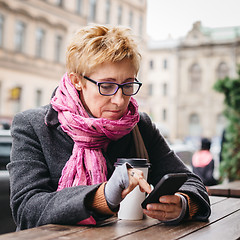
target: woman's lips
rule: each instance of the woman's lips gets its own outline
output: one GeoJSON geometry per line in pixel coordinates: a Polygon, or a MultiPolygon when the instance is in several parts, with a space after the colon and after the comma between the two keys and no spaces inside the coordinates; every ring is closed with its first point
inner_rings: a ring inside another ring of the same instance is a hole
{"type": "Polygon", "coordinates": [[[121,117],[122,113],[122,111],[120,110],[108,110],[107,112],[115,119],[117,119],[121,117]]]}
{"type": "Polygon", "coordinates": [[[109,110],[109,112],[117,113],[121,112],[121,110],[109,110]]]}
{"type": "Polygon", "coordinates": [[[111,114],[116,115],[121,113],[121,111],[119,110],[109,110],[108,112],[111,114]]]}

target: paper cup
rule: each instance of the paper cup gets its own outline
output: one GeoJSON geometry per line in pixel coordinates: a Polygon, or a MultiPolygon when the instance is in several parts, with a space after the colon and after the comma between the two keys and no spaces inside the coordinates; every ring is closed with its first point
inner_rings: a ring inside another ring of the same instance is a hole
{"type": "MultiPolygon", "coordinates": [[[[134,190],[129,193],[122,201],[120,204],[120,208],[118,213],[118,217],[119,219],[132,220],[138,220],[143,219],[143,210],[140,204],[144,201],[145,197],[145,193],[140,191],[139,186],[137,186],[134,190]]],[[[133,158],[129,159],[119,158],[115,164],[115,167],[119,166],[127,162],[134,168],[138,169],[142,171],[144,175],[144,178],[147,179],[148,174],[148,170],[150,165],[147,161],[147,159],[141,159],[133,158]]]]}

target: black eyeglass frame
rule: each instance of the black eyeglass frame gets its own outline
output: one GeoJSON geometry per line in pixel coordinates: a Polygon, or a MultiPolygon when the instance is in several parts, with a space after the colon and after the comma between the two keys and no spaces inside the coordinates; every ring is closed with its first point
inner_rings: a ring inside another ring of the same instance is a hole
{"type": "Polygon", "coordinates": [[[113,82],[98,82],[86,76],[84,76],[82,77],[89,81],[97,85],[98,87],[99,93],[104,96],[111,96],[115,94],[116,94],[116,93],[119,89],[120,87],[122,90],[123,95],[130,96],[136,95],[140,89],[142,85],[142,83],[140,81],[135,78],[134,77],[135,82],[128,82],[121,84],[120,84],[113,82]],[[101,93],[101,92],[100,88],[101,84],[108,84],[111,83],[118,86],[114,92],[115,93],[109,94],[105,94],[101,93]],[[138,85],[139,86],[137,91],[133,94],[129,95],[130,94],[126,94],[124,93],[124,89],[123,87],[128,84],[133,84],[133,83],[138,85]]]}

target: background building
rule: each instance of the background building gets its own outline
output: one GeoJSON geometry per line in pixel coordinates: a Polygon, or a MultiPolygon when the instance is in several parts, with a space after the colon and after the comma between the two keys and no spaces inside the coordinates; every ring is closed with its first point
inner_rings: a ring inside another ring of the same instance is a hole
{"type": "Polygon", "coordinates": [[[140,92],[136,97],[139,103],[141,111],[146,111],[161,130],[171,140],[206,136],[210,137],[219,136],[224,125],[223,110],[223,97],[211,88],[217,79],[228,75],[232,78],[236,72],[236,64],[240,62],[239,53],[240,27],[218,28],[214,29],[203,27],[200,22],[195,23],[193,27],[185,37],[180,39],[168,39],[164,41],[148,41],[147,47],[146,22],[147,0],[10,0],[0,0],[0,120],[11,122],[12,118],[17,112],[49,103],[51,95],[65,71],[65,50],[70,38],[79,27],[94,23],[128,26],[133,29],[134,34],[138,36],[140,49],[143,57],[141,69],[138,77],[144,84],[140,92]]]}
{"type": "Polygon", "coordinates": [[[213,90],[213,86],[216,81],[227,76],[232,77],[236,76],[236,68],[240,61],[240,27],[216,28],[211,28],[203,27],[200,22],[195,22],[193,27],[184,38],[175,40],[169,39],[165,41],[149,42],[148,67],[149,71],[148,76],[148,86],[150,98],[149,111],[152,117],[160,126],[167,130],[165,133],[171,140],[194,138],[203,136],[210,137],[220,136],[224,127],[223,106],[223,96],[213,90]]]}
{"type": "MultiPolygon", "coordinates": [[[[139,36],[140,48],[144,52],[146,48],[146,0],[28,0],[24,1],[18,0],[0,0],[0,108],[0,118],[6,121],[10,121],[17,112],[49,103],[51,95],[65,71],[65,52],[68,41],[77,29],[82,26],[94,23],[117,25],[124,25],[132,28],[135,35],[139,36]]],[[[143,106],[146,101],[142,100],[143,92],[138,97],[143,106]]],[[[146,75],[143,70],[139,75],[140,80],[146,75]]]]}

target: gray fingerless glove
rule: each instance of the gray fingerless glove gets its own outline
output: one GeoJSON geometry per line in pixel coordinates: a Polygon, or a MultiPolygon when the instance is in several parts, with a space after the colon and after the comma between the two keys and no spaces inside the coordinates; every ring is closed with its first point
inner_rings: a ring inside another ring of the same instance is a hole
{"type": "Polygon", "coordinates": [[[123,190],[127,188],[129,184],[129,181],[127,169],[132,167],[127,163],[125,163],[122,165],[117,167],[114,171],[111,177],[108,181],[105,186],[105,197],[109,207],[110,207],[111,210],[113,210],[117,208],[122,200],[122,196],[121,195],[123,190]]]}

